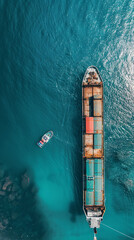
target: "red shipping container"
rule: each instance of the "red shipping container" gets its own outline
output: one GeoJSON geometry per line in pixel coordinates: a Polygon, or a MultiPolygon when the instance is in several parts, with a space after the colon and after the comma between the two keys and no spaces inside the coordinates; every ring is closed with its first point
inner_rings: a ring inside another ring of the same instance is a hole
{"type": "Polygon", "coordinates": [[[86,117],[86,133],[94,133],[94,121],[93,117],[86,117]]]}

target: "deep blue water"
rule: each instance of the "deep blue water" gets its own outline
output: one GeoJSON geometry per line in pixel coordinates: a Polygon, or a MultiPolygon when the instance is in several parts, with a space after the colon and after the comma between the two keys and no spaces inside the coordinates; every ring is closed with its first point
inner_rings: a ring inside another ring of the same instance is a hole
{"type": "MultiPolygon", "coordinates": [[[[103,0],[72,0],[48,0],[28,1],[16,0],[0,0],[0,7],[0,126],[1,140],[0,147],[0,159],[7,169],[18,173],[24,168],[31,170],[33,181],[38,189],[36,201],[36,206],[42,217],[44,234],[40,235],[39,240],[80,240],[92,239],[93,233],[89,228],[82,210],[82,185],[81,130],[81,85],[83,76],[88,66],[94,65],[98,68],[104,83],[104,117],[105,139],[105,168],[106,211],[103,223],[134,237],[134,163],[133,126],[134,120],[133,116],[134,110],[134,37],[133,33],[134,27],[133,11],[134,5],[133,0],[103,0]],[[49,144],[41,151],[35,144],[47,130],[53,130],[55,135],[49,144]]],[[[97,235],[99,240],[123,240],[128,239],[102,225],[97,235]]],[[[27,235],[25,239],[20,237],[13,240],[30,239],[38,240],[27,235]]],[[[13,238],[9,236],[9,240],[13,238]]]]}

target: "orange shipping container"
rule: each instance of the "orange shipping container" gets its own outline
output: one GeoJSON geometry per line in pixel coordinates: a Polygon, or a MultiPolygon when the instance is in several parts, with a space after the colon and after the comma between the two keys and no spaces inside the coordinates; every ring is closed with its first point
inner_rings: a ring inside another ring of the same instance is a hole
{"type": "Polygon", "coordinates": [[[86,133],[94,133],[94,124],[93,117],[86,117],[86,133]]]}

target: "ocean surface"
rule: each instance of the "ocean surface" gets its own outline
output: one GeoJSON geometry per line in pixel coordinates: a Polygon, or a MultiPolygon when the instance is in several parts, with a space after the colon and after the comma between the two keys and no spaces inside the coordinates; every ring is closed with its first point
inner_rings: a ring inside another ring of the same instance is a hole
{"type": "MultiPolygon", "coordinates": [[[[30,180],[36,189],[33,208],[33,200],[27,207],[32,210],[30,214],[32,220],[27,215],[24,202],[23,209],[18,210],[20,217],[22,210],[24,216],[17,220],[18,227],[8,227],[4,230],[0,229],[0,240],[93,240],[93,232],[88,226],[82,208],[82,149],[81,130],[82,126],[81,115],[81,85],[83,76],[88,66],[94,65],[98,68],[104,84],[104,119],[105,141],[105,198],[106,210],[103,223],[124,233],[134,238],[134,135],[134,33],[134,0],[128,0],[98,0],[61,0],[26,0],[0,0],[0,133],[1,137],[0,146],[0,161],[8,173],[15,177],[25,169],[30,172],[30,180]],[[54,137],[42,150],[37,147],[36,143],[47,130],[54,130],[54,137]],[[33,231],[30,221],[36,220],[33,231]]],[[[128,238],[108,228],[102,224],[98,232],[98,240],[127,240],[128,238]]]]}

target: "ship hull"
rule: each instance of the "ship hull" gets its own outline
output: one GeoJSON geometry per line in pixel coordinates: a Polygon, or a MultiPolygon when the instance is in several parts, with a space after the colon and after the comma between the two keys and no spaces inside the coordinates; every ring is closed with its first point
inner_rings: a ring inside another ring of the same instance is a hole
{"type": "Polygon", "coordinates": [[[82,133],[83,155],[83,209],[85,213],[87,221],[88,221],[91,228],[99,228],[105,211],[104,192],[104,141],[103,118],[103,83],[99,73],[96,67],[92,66],[87,69],[87,70],[84,76],[82,84],[82,120],[83,118],[82,127],[82,133]]]}

